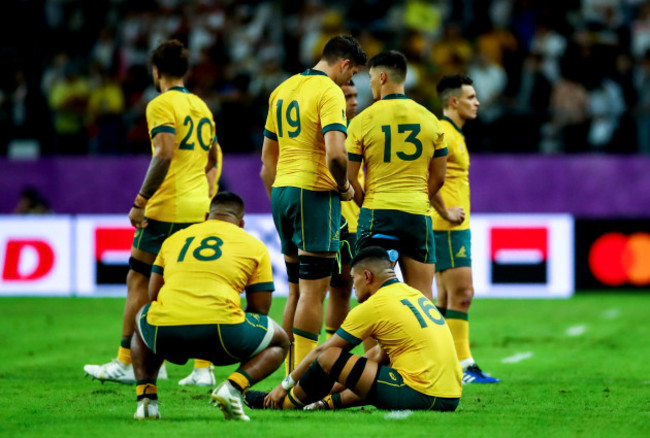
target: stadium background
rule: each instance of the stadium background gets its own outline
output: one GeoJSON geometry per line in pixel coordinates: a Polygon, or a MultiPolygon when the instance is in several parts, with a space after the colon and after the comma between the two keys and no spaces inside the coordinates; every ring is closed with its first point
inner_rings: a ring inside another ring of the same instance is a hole
{"type": "MultiPolygon", "coordinates": [[[[269,92],[286,77],[314,64],[325,41],[332,35],[349,32],[358,38],[370,56],[395,47],[410,58],[407,94],[440,115],[435,84],[444,73],[465,72],[474,78],[481,105],[479,120],[467,124],[466,133],[472,157],[471,177],[473,213],[569,214],[572,218],[570,275],[577,289],[631,288],[645,291],[650,284],[650,107],[650,3],[636,0],[572,0],[557,2],[526,0],[458,1],[217,1],[29,0],[9,2],[1,18],[0,71],[0,214],[45,213],[55,221],[68,222],[69,254],[52,253],[76,265],[79,214],[126,215],[149,162],[150,147],[144,115],[145,104],[156,95],[147,68],[148,53],[158,42],[174,36],[189,45],[192,65],[186,84],[213,109],[226,164],[221,186],[242,193],[250,213],[265,214],[271,210],[257,173],[269,92]]],[[[41,228],[25,217],[3,216],[0,223],[0,295],[25,289],[32,293],[53,292],[42,280],[52,273],[45,270],[41,241],[52,243],[49,237],[28,235],[41,228]]],[[[362,71],[355,79],[360,94],[359,109],[371,104],[367,75],[362,71]]],[[[109,277],[123,279],[124,257],[118,252],[108,264],[116,269],[109,277]]],[[[91,252],[98,256],[96,228],[91,252]]],[[[77,292],[78,284],[70,282],[70,292],[77,292]]],[[[49,231],[60,238],[62,230],[49,231]]]]}

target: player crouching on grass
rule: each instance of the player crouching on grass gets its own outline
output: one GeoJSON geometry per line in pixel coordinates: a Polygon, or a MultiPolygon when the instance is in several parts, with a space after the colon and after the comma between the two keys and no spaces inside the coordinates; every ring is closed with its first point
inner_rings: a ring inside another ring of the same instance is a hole
{"type": "Polygon", "coordinates": [[[381,409],[454,411],[458,406],[462,391],[462,371],[456,356],[452,337],[444,319],[429,300],[417,290],[401,282],[396,278],[389,255],[383,248],[372,246],[361,250],[351,263],[351,272],[356,295],[360,304],[352,309],[333,337],[310,352],[302,362],[269,394],[251,390],[244,397],[250,407],[285,409],[334,409],[369,404],[381,409]],[[368,336],[379,343],[362,357],[348,352],[368,336]]]}
{"type": "Polygon", "coordinates": [[[136,330],[131,343],[138,404],[134,419],[160,419],[157,401],[156,379],[163,360],[183,365],[191,358],[207,360],[218,366],[240,363],[240,367],[214,390],[211,399],[223,412],[227,419],[249,421],[242,408],[241,395],[252,385],[268,376],[282,364],[290,345],[288,337],[282,328],[267,316],[271,303],[271,296],[274,288],[269,254],[263,243],[243,230],[244,205],[240,197],[224,191],[216,195],[212,201],[206,222],[193,225],[177,232],[165,240],[153,266],[149,286],[149,302],[136,315],[136,330]],[[241,307],[240,292],[246,289],[247,307],[245,312],[241,307]]]}

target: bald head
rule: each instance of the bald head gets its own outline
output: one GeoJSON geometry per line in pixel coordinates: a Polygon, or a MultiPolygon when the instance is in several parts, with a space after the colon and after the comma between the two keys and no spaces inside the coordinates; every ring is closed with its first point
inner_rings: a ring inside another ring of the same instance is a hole
{"type": "Polygon", "coordinates": [[[231,192],[218,192],[211,201],[208,219],[215,219],[230,222],[239,226],[243,226],[243,218],[245,213],[243,200],[237,195],[231,192]]]}

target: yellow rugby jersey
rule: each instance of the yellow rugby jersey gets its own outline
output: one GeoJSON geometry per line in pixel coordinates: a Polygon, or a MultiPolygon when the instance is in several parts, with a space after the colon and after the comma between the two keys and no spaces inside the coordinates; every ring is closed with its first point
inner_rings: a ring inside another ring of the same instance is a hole
{"type": "MultiPolygon", "coordinates": [[[[357,230],[359,214],[360,214],[360,209],[354,201],[353,199],[349,201],[341,201],[341,213],[343,217],[344,217],[348,224],[349,233],[354,234],[357,230]]],[[[365,176],[362,166],[359,171],[358,179],[362,187],[364,186],[365,176]]]]}
{"type": "Polygon", "coordinates": [[[228,222],[216,220],[209,220],[202,223],[196,224],[177,232],[165,240],[154,264],[152,271],[163,275],[165,283],[161,289],[156,300],[152,302],[147,318],[149,324],[162,326],[177,325],[222,324],[236,324],[246,320],[241,306],[240,293],[245,290],[249,292],[274,290],[271,264],[268,251],[262,242],[239,227],[228,222]]]}
{"type": "Polygon", "coordinates": [[[447,165],[445,182],[440,191],[442,197],[446,207],[463,207],[465,211],[465,219],[460,225],[455,226],[441,218],[437,212],[432,208],[431,211],[433,229],[442,231],[453,230],[466,230],[470,228],[470,190],[468,177],[470,161],[464,135],[460,129],[455,125],[451,119],[443,117],[441,122],[445,135],[446,142],[449,152],[447,159],[447,165]]]}
{"type": "Polygon", "coordinates": [[[389,357],[391,367],[398,371],[410,388],[431,396],[453,398],[460,397],[462,393],[462,370],[458,361],[452,335],[444,319],[433,304],[417,290],[395,279],[387,281],[371,298],[352,309],[336,334],[356,346],[368,337],[374,338],[389,357]]]}
{"type": "Polygon", "coordinates": [[[369,209],[391,209],[413,214],[428,214],[430,207],[428,188],[428,180],[429,166],[432,158],[447,155],[443,131],[438,119],[424,107],[402,94],[391,94],[376,102],[362,112],[351,121],[346,142],[349,160],[354,161],[361,161],[365,163],[366,176],[363,207],[369,209]]]}
{"type": "Polygon", "coordinates": [[[175,133],[176,141],[174,152],[168,172],[162,184],[147,203],[145,211],[146,217],[160,221],[180,223],[202,222],[209,207],[209,190],[205,170],[208,158],[208,152],[216,140],[215,125],[211,111],[201,99],[182,87],[174,87],[154,99],[147,105],[146,116],[154,153],[153,138],[158,133],[175,133]]]}
{"type": "Polygon", "coordinates": [[[336,130],[346,133],[346,104],[343,92],[325,73],[318,70],[309,69],[286,80],[273,91],[269,99],[269,110],[264,132],[265,136],[279,143],[279,154],[276,177],[273,186],[280,187],[291,186],[316,191],[324,191],[337,190],[337,185],[327,166],[324,137],[325,132],[336,130]]]}

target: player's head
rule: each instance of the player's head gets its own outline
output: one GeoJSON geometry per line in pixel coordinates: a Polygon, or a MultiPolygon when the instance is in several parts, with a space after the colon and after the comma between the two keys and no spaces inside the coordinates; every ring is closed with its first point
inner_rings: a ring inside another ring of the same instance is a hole
{"type": "Polygon", "coordinates": [[[237,195],[231,192],[224,191],[217,193],[211,201],[208,219],[214,219],[229,222],[243,228],[244,224],[243,216],[245,212],[243,200],[237,195]]]}
{"type": "Polygon", "coordinates": [[[357,98],[358,94],[354,83],[351,79],[348,84],[341,86],[343,92],[345,97],[346,103],[346,115],[348,120],[351,120],[356,115],[357,111],[357,98]]]}
{"type": "Polygon", "coordinates": [[[362,302],[369,298],[387,280],[395,276],[389,254],[384,248],[377,246],[370,246],[363,249],[355,256],[351,262],[351,273],[356,296],[359,302],[362,302]]]}
{"type": "Polygon", "coordinates": [[[151,56],[151,63],[155,87],[160,91],[160,78],[164,76],[181,79],[186,74],[189,68],[189,53],[182,43],[176,39],[172,39],[161,44],[154,50],[151,56]]]}
{"type": "Polygon", "coordinates": [[[359,67],[364,66],[367,59],[365,53],[356,39],[348,35],[342,35],[331,38],[326,44],[321,57],[321,61],[325,61],[330,67],[335,67],[335,76],[332,78],[336,84],[340,86],[349,83],[352,78],[358,71],[359,67]]]}
{"type": "Polygon", "coordinates": [[[388,83],[395,85],[403,85],[405,81],[407,70],[407,61],[405,55],[398,51],[393,50],[380,53],[372,58],[368,63],[371,89],[373,94],[374,99],[378,100],[381,96],[381,90],[382,86],[388,83]]]}
{"type": "Polygon", "coordinates": [[[468,120],[477,118],[478,105],[480,105],[474,88],[472,79],[463,75],[456,74],[444,76],[439,82],[436,88],[444,110],[450,109],[457,112],[461,119],[468,120]]]}

